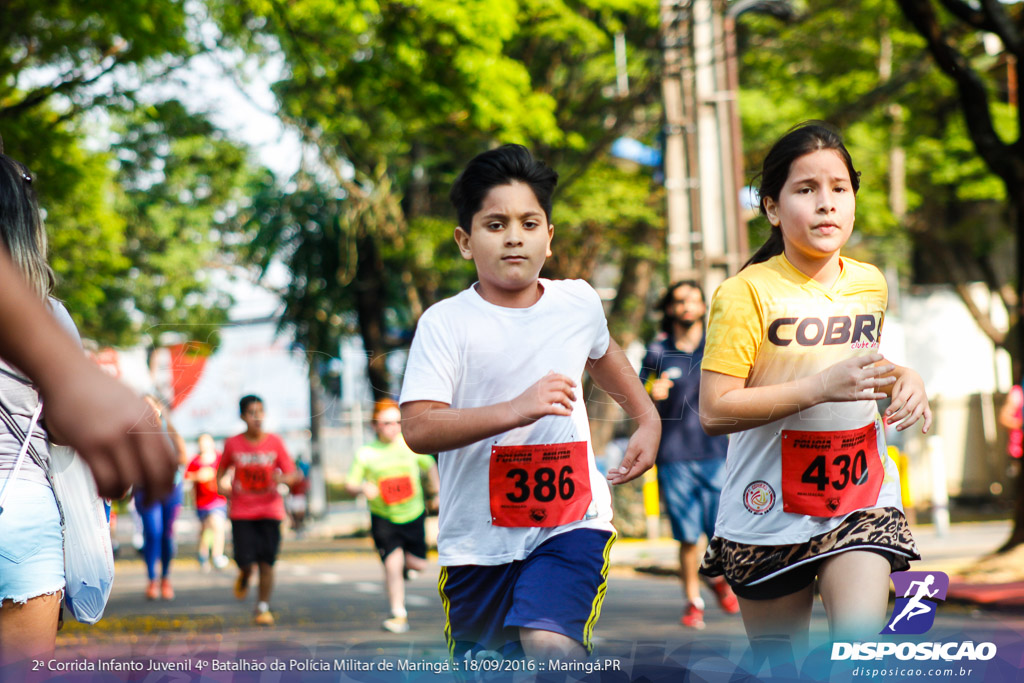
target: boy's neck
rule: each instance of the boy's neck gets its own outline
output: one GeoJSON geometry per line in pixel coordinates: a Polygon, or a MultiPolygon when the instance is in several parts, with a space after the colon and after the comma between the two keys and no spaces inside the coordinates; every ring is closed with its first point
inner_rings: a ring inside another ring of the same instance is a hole
{"type": "Polygon", "coordinates": [[[261,430],[256,432],[248,430],[242,435],[248,440],[257,443],[262,440],[266,433],[261,430]]]}
{"type": "Polygon", "coordinates": [[[528,308],[539,301],[544,291],[543,285],[537,279],[534,282],[520,290],[510,291],[486,285],[482,282],[477,282],[474,287],[479,296],[487,302],[500,307],[517,308],[528,308]]]}

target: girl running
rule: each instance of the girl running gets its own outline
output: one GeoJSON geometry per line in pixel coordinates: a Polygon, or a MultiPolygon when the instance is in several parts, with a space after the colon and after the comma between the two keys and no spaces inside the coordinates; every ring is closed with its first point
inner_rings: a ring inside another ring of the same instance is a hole
{"type": "Polygon", "coordinates": [[[834,641],[873,638],[885,623],[890,572],[905,570],[919,555],[902,510],[897,466],[887,455],[882,420],[902,431],[923,419],[923,433],[930,428],[931,415],[922,378],[912,370],[891,364],[877,352],[888,295],[885,280],[877,268],[839,255],[853,231],[859,176],[837,131],[811,121],[794,128],[776,143],[764,161],[759,192],[761,210],[771,223],[771,236],[737,275],[723,282],[712,301],[700,389],[701,423],[710,435],[731,434],[726,475],[714,537],[710,543],[700,571],[709,576],[724,575],[737,595],[755,660],[786,655],[806,647],[816,577],[834,641]],[[875,401],[891,397],[891,404],[880,418],[875,401]]]}

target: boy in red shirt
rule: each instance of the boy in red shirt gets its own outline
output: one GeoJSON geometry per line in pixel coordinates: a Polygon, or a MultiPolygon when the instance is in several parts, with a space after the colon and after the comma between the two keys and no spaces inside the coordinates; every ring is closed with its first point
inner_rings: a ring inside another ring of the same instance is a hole
{"type": "Polygon", "coordinates": [[[291,485],[302,479],[279,436],[262,431],[263,403],[259,396],[247,395],[240,400],[240,411],[247,428],[245,432],[226,440],[216,479],[221,482],[227,472],[232,472],[230,489],[223,492],[229,497],[235,560],[240,570],[234,589],[236,599],[245,599],[254,565],[259,565],[258,601],[254,621],[260,625],[273,626],[274,619],[268,605],[273,588],[273,570],[280,544],[280,524],[285,515],[284,501],[277,489],[279,483],[291,485]]]}

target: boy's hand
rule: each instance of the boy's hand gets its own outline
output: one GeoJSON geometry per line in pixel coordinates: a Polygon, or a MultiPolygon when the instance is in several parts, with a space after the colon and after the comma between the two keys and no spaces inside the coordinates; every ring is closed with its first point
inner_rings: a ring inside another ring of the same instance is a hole
{"type": "Polygon", "coordinates": [[[669,372],[663,372],[652,384],[650,394],[653,401],[662,401],[668,398],[670,390],[674,385],[673,380],[668,376],[669,372]]]}
{"type": "Polygon", "coordinates": [[[896,431],[902,431],[914,425],[918,420],[923,418],[922,433],[927,433],[932,421],[932,415],[926,393],[923,380],[917,372],[904,367],[902,373],[893,386],[891,402],[883,417],[887,425],[896,425],[896,431]]]}
{"type": "Polygon", "coordinates": [[[575,381],[568,377],[551,371],[537,382],[510,402],[511,408],[516,415],[526,420],[522,424],[529,424],[549,415],[568,416],[572,414],[572,405],[575,400],[575,381]]]}
{"type": "Polygon", "coordinates": [[[654,465],[661,436],[661,424],[659,419],[653,419],[641,423],[628,442],[626,452],[618,468],[610,470],[607,476],[607,480],[614,485],[624,484],[640,476],[654,465]]]}

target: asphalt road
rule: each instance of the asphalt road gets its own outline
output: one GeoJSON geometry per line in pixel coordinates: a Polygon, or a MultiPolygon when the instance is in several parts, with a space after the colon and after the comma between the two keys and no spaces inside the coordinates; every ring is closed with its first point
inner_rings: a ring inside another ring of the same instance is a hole
{"type": "MultiPolygon", "coordinates": [[[[149,681],[182,680],[227,681],[338,680],[453,680],[450,670],[362,671],[354,669],[368,661],[405,667],[436,667],[445,659],[443,609],[436,589],[437,569],[429,570],[407,584],[411,631],[399,636],[382,631],[380,623],[387,616],[380,564],[368,539],[349,539],[301,554],[286,553],[277,564],[277,585],[271,605],[278,622],[270,628],[253,625],[254,587],[245,603],[235,600],[232,591],[235,569],[202,574],[193,558],[178,559],[173,572],[176,600],[150,602],[143,598],[146,579],[141,559],[118,561],[116,585],[103,621],[91,627],[70,622],[58,637],[58,661],[38,664],[27,680],[149,681]],[[161,671],[162,662],[171,662],[177,671],[161,671]]],[[[708,592],[707,630],[694,633],[678,624],[682,603],[678,583],[673,577],[657,576],[613,567],[602,615],[596,629],[594,661],[607,663],[606,671],[578,672],[586,680],[683,680],[701,681],[754,680],[736,673],[741,670],[748,647],[739,617],[722,614],[708,592]]],[[[1024,638],[1024,614],[986,611],[944,604],[928,638],[1016,643],[1014,657],[1024,638]]],[[[828,667],[827,625],[819,602],[812,621],[812,643],[819,645],[816,665],[828,667]]],[[[761,680],[863,680],[856,677],[804,669],[807,678],[761,676],[761,680]]],[[[994,680],[990,670],[984,677],[960,676],[957,681],[994,680]]],[[[532,681],[533,673],[525,672],[519,678],[532,681]]]]}

